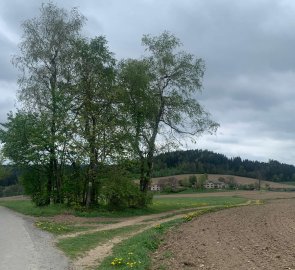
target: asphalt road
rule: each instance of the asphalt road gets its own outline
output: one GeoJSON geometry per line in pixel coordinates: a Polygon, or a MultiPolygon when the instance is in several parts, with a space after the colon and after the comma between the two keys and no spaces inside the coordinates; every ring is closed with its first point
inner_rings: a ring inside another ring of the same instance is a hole
{"type": "Polygon", "coordinates": [[[32,220],[16,213],[10,210],[0,206],[0,270],[65,270],[70,268],[68,259],[58,250],[54,247],[52,236],[34,227],[32,220]]]}

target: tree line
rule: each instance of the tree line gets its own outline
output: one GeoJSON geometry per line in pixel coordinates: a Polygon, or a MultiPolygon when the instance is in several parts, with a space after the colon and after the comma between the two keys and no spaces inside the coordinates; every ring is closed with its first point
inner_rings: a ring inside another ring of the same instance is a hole
{"type": "Polygon", "coordinates": [[[176,174],[193,173],[197,173],[204,174],[202,173],[215,174],[224,174],[241,176],[255,178],[263,180],[267,180],[276,182],[295,181],[295,166],[282,163],[275,160],[270,160],[267,162],[252,161],[247,159],[242,160],[240,157],[228,158],[225,155],[206,150],[188,150],[186,151],[181,151],[169,152],[160,154],[155,157],[154,176],[164,176],[176,174]]]}
{"type": "Polygon", "coordinates": [[[154,156],[158,152],[175,145],[186,136],[193,137],[207,131],[214,132],[218,126],[195,98],[195,94],[201,90],[205,66],[203,60],[181,49],[182,45],[178,38],[166,31],[157,36],[143,35],[142,42],[146,54],[138,59],[116,59],[114,53],[110,51],[106,38],[102,36],[90,38],[83,35],[82,31],[86,18],[75,8],[69,11],[48,3],[41,6],[39,16],[22,23],[23,35],[19,48],[19,54],[13,58],[13,63],[19,71],[18,109],[16,113],[10,112],[6,123],[1,124],[0,139],[3,145],[2,152],[9,162],[21,169],[21,180],[26,192],[38,206],[53,203],[81,204],[87,207],[92,205],[105,204],[114,206],[143,207],[150,201],[147,191],[153,171],[154,156]],[[139,167],[139,187],[130,182],[126,168],[132,166],[139,167]]]}

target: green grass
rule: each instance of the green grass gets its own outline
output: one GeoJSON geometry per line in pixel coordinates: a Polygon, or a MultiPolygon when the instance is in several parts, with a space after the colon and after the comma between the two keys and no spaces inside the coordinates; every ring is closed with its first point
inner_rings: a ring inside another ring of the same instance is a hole
{"type": "Polygon", "coordinates": [[[67,224],[51,222],[49,221],[36,221],[35,224],[37,227],[43,230],[45,230],[56,235],[60,235],[65,234],[89,230],[94,228],[91,226],[75,226],[67,224]]]}
{"type": "Polygon", "coordinates": [[[158,247],[164,237],[164,233],[171,228],[183,223],[183,219],[178,219],[159,225],[147,230],[124,241],[120,243],[113,248],[113,255],[107,257],[97,269],[101,270],[122,269],[136,269],[140,270],[149,269],[150,263],[150,253],[155,251],[158,247]]]}
{"type": "Polygon", "coordinates": [[[68,214],[69,210],[71,212],[66,206],[62,205],[54,205],[39,207],[35,206],[31,201],[27,200],[20,200],[14,201],[10,200],[12,201],[0,201],[0,205],[4,206],[13,210],[21,213],[26,215],[37,216],[53,216],[67,212],[68,214]]]}
{"type": "Polygon", "coordinates": [[[145,226],[143,225],[132,225],[134,226],[129,226],[116,229],[100,231],[93,233],[84,234],[76,237],[63,239],[58,242],[57,246],[66,253],[69,257],[74,258],[81,255],[90,250],[94,248],[100,244],[102,244],[115,237],[121,235],[125,235],[131,232],[139,229],[145,226]]]}
{"type": "Polygon", "coordinates": [[[200,189],[196,190],[191,188],[187,188],[187,189],[182,191],[178,193],[175,194],[198,194],[211,193],[228,192],[234,191],[236,190],[224,189],[200,189]]]}
{"type": "Polygon", "coordinates": [[[154,199],[153,204],[150,208],[156,212],[163,212],[171,210],[175,210],[188,208],[192,208],[204,206],[221,205],[231,205],[243,203],[247,201],[247,199],[238,197],[218,197],[192,198],[194,197],[188,198],[182,197],[172,198],[162,197],[158,197],[154,199]]]}
{"type": "Polygon", "coordinates": [[[108,211],[105,209],[92,209],[88,211],[81,212],[70,209],[63,205],[53,205],[42,207],[36,207],[32,202],[28,201],[1,201],[0,204],[18,212],[22,213],[26,215],[39,216],[52,216],[60,214],[67,213],[73,214],[77,216],[88,217],[125,217],[161,213],[167,211],[198,207],[202,206],[221,205],[229,205],[243,203],[247,201],[245,198],[235,197],[218,197],[196,198],[183,198],[185,197],[170,198],[159,196],[153,199],[153,204],[146,208],[142,209],[127,209],[123,211],[108,211]]]}

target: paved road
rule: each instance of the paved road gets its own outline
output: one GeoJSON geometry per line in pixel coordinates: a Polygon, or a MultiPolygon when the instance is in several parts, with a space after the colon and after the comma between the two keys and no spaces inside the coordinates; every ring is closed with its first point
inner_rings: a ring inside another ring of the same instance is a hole
{"type": "Polygon", "coordinates": [[[31,220],[5,208],[0,206],[0,270],[63,270],[70,269],[68,260],[64,255],[53,246],[53,240],[52,236],[35,228],[31,220]]]}

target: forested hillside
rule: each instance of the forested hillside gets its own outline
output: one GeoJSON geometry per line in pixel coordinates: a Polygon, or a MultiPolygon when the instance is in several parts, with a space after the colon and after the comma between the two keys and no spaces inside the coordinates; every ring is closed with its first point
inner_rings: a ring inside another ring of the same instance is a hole
{"type": "Polygon", "coordinates": [[[284,181],[295,181],[295,166],[286,164],[273,160],[266,162],[252,161],[247,159],[243,160],[239,157],[231,158],[227,158],[225,155],[206,150],[189,150],[185,151],[178,151],[160,154],[155,159],[155,176],[164,176],[176,174],[193,173],[228,174],[263,179],[277,182],[284,181]]]}

